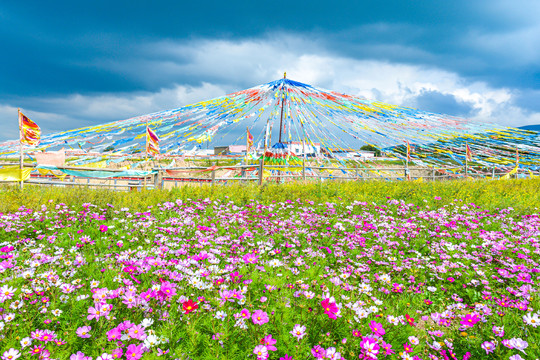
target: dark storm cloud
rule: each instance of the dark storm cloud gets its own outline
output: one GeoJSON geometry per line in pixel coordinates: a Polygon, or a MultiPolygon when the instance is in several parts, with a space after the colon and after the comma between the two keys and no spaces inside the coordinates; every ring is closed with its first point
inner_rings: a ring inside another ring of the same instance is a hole
{"type": "Polygon", "coordinates": [[[439,113],[462,117],[470,117],[476,114],[472,104],[467,102],[459,101],[456,97],[451,94],[445,94],[435,91],[422,91],[420,95],[410,102],[410,106],[429,112],[439,113]]]}
{"type": "MultiPolygon", "coordinates": [[[[0,7],[0,105],[4,106],[3,114],[19,106],[50,114],[71,127],[97,120],[99,111],[77,113],[77,103],[69,102],[70,96],[81,95],[100,99],[101,95],[117,94],[128,98],[174,88],[179,85],[201,89],[204,83],[213,84],[225,92],[236,90],[275,79],[274,70],[260,69],[262,65],[245,61],[225,53],[221,54],[224,66],[214,69],[199,58],[205,54],[197,53],[208,42],[215,45],[222,41],[269,41],[289,52],[294,49],[297,54],[318,54],[358,60],[370,60],[441,69],[458,75],[469,83],[480,81],[494,87],[509,88],[520,95],[514,103],[526,111],[538,111],[538,94],[540,83],[540,27],[538,21],[540,3],[525,0],[435,1],[301,1],[254,2],[250,1],[115,1],[95,0],[90,2],[68,1],[43,1],[3,2],[0,7]],[[291,42],[292,36],[306,41],[291,42]],[[68,120],[55,114],[68,114],[68,120]]],[[[452,95],[424,93],[416,99],[418,104],[452,114],[466,113],[468,104],[457,101],[452,95]]],[[[119,110],[99,119],[112,121],[114,115],[124,119],[139,110],[167,104],[155,101],[153,106],[119,110]]],[[[267,55],[279,64],[280,54],[278,46],[276,53],[267,55]]]]}

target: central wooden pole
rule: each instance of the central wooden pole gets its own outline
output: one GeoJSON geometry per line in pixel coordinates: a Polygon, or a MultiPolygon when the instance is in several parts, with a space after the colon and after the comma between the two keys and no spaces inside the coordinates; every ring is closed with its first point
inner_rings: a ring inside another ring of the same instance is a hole
{"type": "MultiPolygon", "coordinates": [[[[283,125],[282,127],[283,121],[284,106],[286,97],[282,95],[281,113],[280,120],[280,124],[279,141],[281,144],[282,140],[282,133],[283,125]]],[[[285,87],[285,83],[283,83],[283,87],[282,89],[283,91],[285,87]]],[[[286,79],[286,73],[284,73],[284,79],[286,79]]]]}

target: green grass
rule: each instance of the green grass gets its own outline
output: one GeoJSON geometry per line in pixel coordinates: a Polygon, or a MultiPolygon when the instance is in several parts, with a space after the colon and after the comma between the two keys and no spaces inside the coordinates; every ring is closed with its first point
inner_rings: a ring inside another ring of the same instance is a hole
{"type": "Polygon", "coordinates": [[[439,206],[458,200],[468,203],[473,203],[487,209],[512,207],[519,213],[531,213],[540,207],[540,179],[522,179],[516,180],[495,181],[491,180],[431,182],[342,182],[271,184],[266,184],[261,187],[254,184],[241,184],[211,187],[210,185],[196,186],[184,186],[168,190],[152,190],[137,192],[121,192],[109,190],[94,190],[83,188],[59,188],[28,186],[21,192],[17,186],[0,186],[0,213],[12,212],[23,206],[34,209],[50,201],[72,205],[88,202],[101,206],[109,204],[119,207],[127,207],[133,210],[142,210],[159,203],[179,199],[229,199],[238,204],[245,204],[253,200],[265,203],[302,199],[320,202],[339,202],[362,201],[381,204],[389,198],[402,200],[419,205],[439,206]]]}

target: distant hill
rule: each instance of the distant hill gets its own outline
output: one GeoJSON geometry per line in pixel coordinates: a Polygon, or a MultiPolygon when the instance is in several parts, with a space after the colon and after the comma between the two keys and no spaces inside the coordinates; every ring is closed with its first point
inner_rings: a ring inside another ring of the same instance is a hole
{"type": "Polygon", "coordinates": [[[535,124],[537,125],[528,125],[520,127],[522,129],[535,131],[539,131],[540,133],[540,124],[535,124]]]}

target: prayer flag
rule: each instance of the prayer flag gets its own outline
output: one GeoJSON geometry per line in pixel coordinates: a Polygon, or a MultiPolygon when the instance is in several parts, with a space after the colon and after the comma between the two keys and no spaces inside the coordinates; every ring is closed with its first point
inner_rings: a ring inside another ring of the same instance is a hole
{"type": "Polygon", "coordinates": [[[146,137],[147,139],[146,152],[151,154],[155,156],[156,155],[160,153],[159,146],[159,139],[155,132],[148,127],[147,126],[146,137]]]}
{"type": "Polygon", "coordinates": [[[23,114],[19,111],[20,142],[23,144],[34,146],[38,145],[40,140],[41,135],[41,131],[38,125],[23,114]]]}
{"type": "Polygon", "coordinates": [[[249,152],[250,149],[253,145],[253,136],[250,132],[248,127],[247,130],[247,150],[245,151],[249,152]]]}
{"type": "Polygon", "coordinates": [[[467,161],[472,161],[472,152],[468,144],[466,144],[466,157],[467,161]]]}
{"type": "Polygon", "coordinates": [[[411,148],[408,140],[407,142],[407,161],[412,161],[410,156],[411,152],[411,148]]]}

